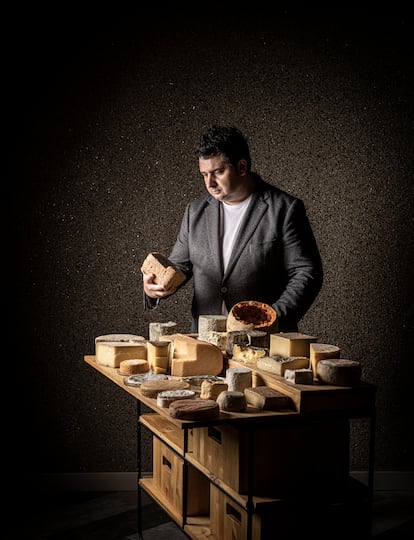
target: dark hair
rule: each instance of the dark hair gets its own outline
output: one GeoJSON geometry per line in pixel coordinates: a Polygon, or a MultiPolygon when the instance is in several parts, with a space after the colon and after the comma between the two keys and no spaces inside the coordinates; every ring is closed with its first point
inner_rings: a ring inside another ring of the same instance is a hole
{"type": "Polygon", "coordinates": [[[240,159],[245,159],[247,162],[247,170],[250,171],[251,165],[250,153],[248,143],[246,138],[238,128],[224,126],[212,125],[205,130],[201,135],[200,139],[195,149],[195,155],[199,158],[208,159],[217,155],[223,156],[224,160],[236,166],[240,159]]]}

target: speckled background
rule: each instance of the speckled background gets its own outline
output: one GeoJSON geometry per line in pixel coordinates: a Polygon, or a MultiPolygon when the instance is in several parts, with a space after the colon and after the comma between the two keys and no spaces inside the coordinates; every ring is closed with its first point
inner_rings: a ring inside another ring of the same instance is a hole
{"type": "MultiPolygon", "coordinates": [[[[49,14],[47,23],[38,11],[18,17],[11,46],[13,93],[10,109],[14,128],[10,131],[13,147],[10,185],[14,204],[11,220],[16,229],[12,322],[19,335],[13,352],[23,359],[25,382],[16,379],[18,405],[25,411],[25,436],[31,448],[24,465],[33,472],[126,472],[136,470],[135,400],[84,363],[84,354],[94,354],[94,337],[105,333],[124,332],[147,336],[149,321],[177,321],[183,333],[189,331],[190,286],[152,313],[143,312],[140,264],[150,250],[170,252],[186,202],[204,192],[193,153],[194,142],[204,125],[220,122],[238,125],[249,137],[254,167],[265,179],[303,199],[319,244],[325,268],[325,285],[316,301],[301,323],[300,330],[340,347],[343,357],[361,361],[365,381],[378,385],[375,466],[378,471],[413,471],[412,415],[413,347],[413,71],[412,22],[409,18],[365,15],[358,10],[358,16],[308,14],[299,18],[287,12],[272,16],[259,12],[241,17],[219,13],[196,17],[181,13],[49,14]]],[[[361,420],[352,427],[352,470],[367,470],[367,425],[361,420]]],[[[149,470],[150,448],[146,438],[143,468],[149,470]]]]}

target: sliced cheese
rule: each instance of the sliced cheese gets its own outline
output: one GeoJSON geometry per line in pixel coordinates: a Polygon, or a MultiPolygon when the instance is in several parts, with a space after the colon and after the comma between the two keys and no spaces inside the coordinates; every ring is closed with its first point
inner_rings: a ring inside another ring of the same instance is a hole
{"type": "Polygon", "coordinates": [[[169,369],[170,359],[170,353],[171,341],[148,341],[147,346],[147,357],[150,368],[156,373],[167,373],[169,369]]]}
{"type": "Polygon", "coordinates": [[[285,357],[300,356],[309,358],[310,354],[310,344],[317,341],[316,337],[296,332],[292,332],[290,333],[276,333],[270,335],[270,356],[283,356],[285,357]]]}
{"type": "Polygon", "coordinates": [[[294,369],[309,368],[309,358],[305,357],[293,357],[271,356],[266,356],[268,357],[259,358],[257,362],[257,368],[274,373],[283,377],[286,369],[296,370],[294,369]]]}
{"type": "Polygon", "coordinates": [[[147,345],[146,341],[142,342],[134,342],[130,341],[126,342],[117,342],[119,341],[111,342],[102,341],[96,343],[95,347],[96,355],[96,362],[101,365],[114,368],[119,368],[121,361],[129,359],[136,359],[147,360],[147,345]]]}
{"type": "Polygon", "coordinates": [[[340,357],[340,348],[337,346],[329,344],[317,343],[310,343],[310,363],[315,379],[317,376],[317,365],[319,361],[323,359],[338,358],[340,357]]]}

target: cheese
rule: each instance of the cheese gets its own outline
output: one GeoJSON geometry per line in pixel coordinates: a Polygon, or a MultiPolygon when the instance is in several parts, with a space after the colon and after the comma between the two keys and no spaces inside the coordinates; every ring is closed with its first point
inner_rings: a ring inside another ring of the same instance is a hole
{"type": "Polygon", "coordinates": [[[252,406],[260,409],[267,410],[285,409],[289,407],[291,403],[291,399],[287,396],[279,391],[266,386],[260,386],[252,388],[246,388],[244,391],[247,403],[252,406]]]}
{"type": "Polygon", "coordinates": [[[148,341],[147,346],[147,357],[150,369],[151,369],[156,373],[166,373],[169,371],[170,357],[170,352],[171,342],[167,341],[148,341]]]}
{"type": "Polygon", "coordinates": [[[317,341],[316,337],[296,332],[292,332],[290,333],[276,333],[270,335],[270,356],[274,356],[291,357],[293,356],[310,357],[310,344],[317,341]]]}
{"type": "Polygon", "coordinates": [[[299,369],[285,369],[284,373],[284,377],[286,380],[295,384],[300,384],[313,385],[313,372],[311,368],[301,368],[299,369]]]}
{"type": "Polygon", "coordinates": [[[186,389],[180,389],[176,390],[168,390],[157,393],[157,406],[163,408],[169,407],[172,402],[181,399],[192,399],[195,395],[195,391],[190,390],[186,389]]]}
{"type": "Polygon", "coordinates": [[[246,410],[247,406],[246,398],[243,392],[239,391],[231,391],[227,390],[220,393],[216,401],[220,409],[221,410],[235,412],[241,412],[246,410]]]}
{"type": "Polygon", "coordinates": [[[309,368],[309,358],[305,357],[292,357],[270,356],[266,356],[268,357],[259,358],[257,362],[257,368],[274,373],[283,377],[287,368],[292,370],[304,368],[309,368]]]}
{"type": "Polygon", "coordinates": [[[216,400],[219,394],[223,391],[227,390],[228,386],[226,382],[220,381],[214,381],[204,380],[201,385],[201,389],[200,398],[203,399],[211,399],[216,400]]]}
{"type": "Polygon", "coordinates": [[[220,332],[226,332],[226,328],[227,316],[223,315],[200,315],[198,319],[198,331],[199,337],[203,336],[207,332],[213,331],[220,332]]]}
{"type": "Polygon", "coordinates": [[[140,342],[145,341],[145,338],[142,336],[131,334],[124,334],[112,334],[102,335],[95,338],[95,344],[99,342],[130,342],[128,341],[136,342],[140,342]]]}
{"type": "Polygon", "coordinates": [[[119,368],[121,361],[129,359],[136,359],[147,360],[147,342],[134,342],[130,341],[126,342],[121,341],[110,342],[102,341],[96,343],[95,349],[96,351],[96,362],[101,365],[114,368],[119,368]]]}
{"type": "Polygon", "coordinates": [[[178,269],[170,260],[159,252],[150,252],[142,263],[141,270],[144,273],[155,275],[154,282],[163,286],[165,289],[176,288],[186,280],[185,274],[178,269]]]}
{"type": "Polygon", "coordinates": [[[268,304],[261,302],[251,300],[249,301],[243,301],[236,304],[231,308],[227,318],[227,331],[254,329],[262,329],[268,332],[276,331],[278,324],[276,311],[268,304]]]}
{"type": "Polygon", "coordinates": [[[268,332],[264,331],[256,330],[235,330],[227,332],[226,343],[226,350],[227,354],[232,355],[234,345],[252,346],[254,347],[269,348],[269,336],[268,332]]]}
{"type": "Polygon", "coordinates": [[[171,417],[186,420],[200,420],[213,419],[219,416],[220,410],[216,400],[207,400],[196,398],[197,399],[176,400],[171,403],[169,407],[169,412],[171,417]]]}
{"type": "Polygon", "coordinates": [[[147,360],[139,359],[127,359],[120,362],[119,371],[120,375],[133,375],[138,374],[145,373],[149,371],[149,364],[147,360]]]}
{"type": "Polygon", "coordinates": [[[159,392],[170,390],[178,390],[189,389],[190,385],[184,381],[155,379],[143,382],[140,387],[141,394],[147,397],[156,398],[159,392]]]}
{"type": "Polygon", "coordinates": [[[346,359],[325,359],[319,361],[317,365],[317,375],[318,379],[327,384],[338,386],[354,386],[359,384],[361,375],[361,366],[360,362],[346,359]]]}
{"type": "Polygon", "coordinates": [[[258,358],[266,356],[269,354],[269,349],[257,347],[248,346],[234,345],[233,348],[233,359],[242,362],[256,364],[258,359],[258,358]]]}
{"type": "Polygon", "coordinates": [[[252,387],[252,370],[248,368],[227,368],[226,373],[226,382],[228,386],[228,391],[238,391],[243,392],[245,388],[252,387]]]}
{"type": "Polygon", "coordinates": [[[160,322],[153,322],[149,324],[149,341],[160,341],[164,335],[169,335],[177,333],[178,329],[177,323],[173,321],[169,321],[164,323],[160,322]]]}
{"type": "Polygon", "coordinates": [[[164,336],[164,339],[172,342],[171,373],[172,376],[183,377],[202,375],[219,375],[223,368],[223,353],[218,347],[212,344],[184,334],[176,334],[168,336],[164,336]]]}
{"type": "Polygon", "coordinates": [[[328,344],[316,343],[310,343],[310,365],[312,369],[314,378],[318,377],[317,376],[317,365],[319,361],[323,359],[338,358],[340,357],[340,350],[338,346],[328,344]]]}
{"type": "Polygon", "coordinates": [[[209,331],[208,331],[203,334],[198,336],[198,340],[206,341],[214,345],[215,345],[223,351],[226,349],[227,336],[227,332],[209,331]]]}

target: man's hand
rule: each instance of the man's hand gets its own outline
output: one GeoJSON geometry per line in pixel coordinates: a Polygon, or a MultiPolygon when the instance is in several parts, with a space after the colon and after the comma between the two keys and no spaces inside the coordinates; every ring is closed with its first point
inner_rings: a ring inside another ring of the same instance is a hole
{"type": "Polygon", "coordinates": [[[168,289],[161,285],[155,283],[156,275],[152,273],[148,274],[141,271],[143,276],[143,285],[144,291],[147,296],[151,298],[158,299],[164,298],[176,292],[177,287],[172,287],[168,289]]]}

